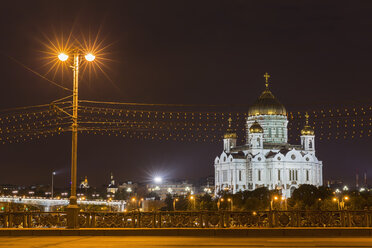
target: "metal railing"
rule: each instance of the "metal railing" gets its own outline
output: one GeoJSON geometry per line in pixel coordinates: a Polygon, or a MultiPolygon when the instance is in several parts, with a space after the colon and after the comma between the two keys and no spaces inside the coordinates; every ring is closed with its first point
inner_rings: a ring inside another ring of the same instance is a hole
{"type": "MultiPolygon", "coordinates": [[[[215,211],[186,211],[164,212],[141,212],[137,211],[127,212],[79,212],[79,219],[80,228],[243,228],[297,227],[368,227],[372,226],[372,211],[346,211],[261,211],[251,212],[215,211]]],[[[0,228],[66,228],[66,212],[2,212],[0,215],[0,228]]]]}

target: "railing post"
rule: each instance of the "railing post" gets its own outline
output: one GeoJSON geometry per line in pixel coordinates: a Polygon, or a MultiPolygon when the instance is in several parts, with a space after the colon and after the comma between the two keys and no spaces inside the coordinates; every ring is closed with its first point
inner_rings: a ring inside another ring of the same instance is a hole
{"type": "Polygon", "coordinates": [[[341,226],[343,227],[347,226],[345,224],[345,215],[344,211],[341,211],[340,214],[341,222],[341,226]]]}
{"type": "Polygon", "coordinates": [[[92,213],[91,218],[91,226],[92,228],[96,227],[96,214],[94,213],[92,213]]]}
{"type": "Polygon", "coordinates": [[[156,211],[153,211],[152,214],[153,215],[152,218],[153,216],[152,220],[153,218],[152,223],[152,228],[156,228],[156,211]]]}
{"type": "Polygon", "coordinates": [[[132,228],[135,228],[135,223],[136,219],[135,218],[135,214],[133,210],[131,216],[132,224],[132,228]]]}
{"type": "Polygon", "coordinates": [[[274,226],[273,221],[273,212],[271,209],[268,213],[268,215],[269,227],[273,227],[274,226]]]}
{"type": "Polygon", "coordinates": [[[301,223],[301,215],[299,211],[296,211],[296,217],[297,227],[300,227],[301,223]]]}
{"type": "Polygon", "coordinates": [[[347,226],[350,227],[351,227],[351,215],[349,210],[346,210],[347,222],[347,226]]]}
{"type": "Polygon", "coordinates": [[[33,214],[29,213],[27,215],[27,227],[30,228],[32,227],[32,215],[33,214]]]}
{"type": "Polygon", "coordinates": [[[139,211],[138,211],[137,226],[139,228],[141,228],[141,214],[143,214],[139,211]]]}
{"type": "Polygon", "coordinates": [[[220,219],[219,226],[220,228],[224,228],[224,212],[222,211],[218,212],[220,213],[220,219]]]}
{"type": "Polygon", "coordinates": [[[9,213],[9,219],[8,226],[9,228],[13,227],[13,214],[11,213],[9,213]]]}
{"type": "Polygon", "coordinates": [[[162,212],[159,212],[158,217],[158,227],[161,228],[162,226],[162,212]]]}

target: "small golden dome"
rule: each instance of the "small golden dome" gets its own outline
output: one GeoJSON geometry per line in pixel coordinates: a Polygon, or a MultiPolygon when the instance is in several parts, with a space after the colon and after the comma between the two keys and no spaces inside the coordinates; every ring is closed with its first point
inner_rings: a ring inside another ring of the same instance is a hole
{"type": "Polygon", "coordinates": [[[314,131],[312,127],[308,124],[308,120],[309,116],[307,112],[305,115],[306,121],[304,128],[301,131],[301,135],[314,135],[315,132],[314,131]]]}
{"type": "Polygon", "coordinates": [[[266,73],[264,77],[266,78],[266,88],[262,93],[261,95],[254,104],[250,107],[248,112],[248,116],[265,115],[287,115],[286,110],[284,106],[276,99],[269,89],[269,87],[268,78],[271,76],[266,73]]]}
{"type": "Polygon", "coordinates": [[[251,133],[263,133],[263,129],[260,124],[256,121],[250,126],[249,131],[251,133]]]}
{"type": "Polygon", "coordinates": [[[224,135],[224,139],[237,139],[237,134],[235,133],[225,133],[224,135]]]}
{"type": "Polygon", "coordinates": [[[314,131],[310,126],[306,125],[305,125],[303,129],[301,131],[301,135],[314,135],[314,131]]]}

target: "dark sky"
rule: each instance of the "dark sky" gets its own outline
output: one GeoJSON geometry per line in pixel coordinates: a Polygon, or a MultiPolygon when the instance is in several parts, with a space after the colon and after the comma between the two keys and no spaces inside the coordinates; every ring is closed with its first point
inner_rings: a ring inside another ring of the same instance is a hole
{"type": "MultiPolygon", "coordinates": [[[[81,79],[79,89],[80,99],[128,102],[201,104],[252,104],[264,88],[262,75],[267,71],[271,74],[273,94],[291,111],[296,111],[296,105],[325,103],[330,104],[369,100],[371,93],[370,75],[372,46],[372,3],[368,1],[217,1],[173,1],[16,1],[2,2],[0,10],[0,81],[0,109],[48,103],[55,99],[63,97],[66,93],[25,69],[9,57],[12,57],[40,73],[45,74],[47,70],[42,52],[45,47],[41,43],[72,33],[74,38],[93,36],[100,30],[99,38],[106,45],[111,45],[105,50],[107,58],[113,60],[106,63],[105,73],[109,74],[109,79],[101,73],[81,79]]],[[[151,174],[157,172],[171,178],[193,178],[213,174],[213,159],[222,151],[222,144],[165,142],[153,142],[96,136],[84,136],[79,139],[79,176],[87,175],[91,184],[98,186],[108,181],[110,171],[114,172],[119,181],[130,179],[136,180],[149,178],[151,174]]],[[[33,142],[0,146],[1,163],[0,184],[7,183],[19,184],[48,183],[53,169],[58,172],[56,180],[59,187],[68,183],[70,160],[70,135],[64,135],[33,142]]],[[[353,182],[355,170],[372,172],[370,164],[371,138],[350,140],[317,142],[318,157],[323,160],[325,178],[338,178],[353,182]]],[[[47,77],[71,88],[71,78],[48,73],[47,77]]]]}

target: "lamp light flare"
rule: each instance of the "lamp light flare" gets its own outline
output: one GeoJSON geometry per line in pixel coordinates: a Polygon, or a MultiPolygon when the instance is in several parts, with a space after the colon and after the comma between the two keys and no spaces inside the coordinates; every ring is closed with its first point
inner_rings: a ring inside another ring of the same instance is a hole
{"type": "Polygon", "coordinates": [[[59,60],[64,61],[66,61],[67,60],[69,56],[64,53],[60,53],[58,56],[59,60]]]}
{"type": "Polygon", "coordinates": [[[89,53],[86,55],[85,54],[85,59],[90,62],[94,60],[95,58],[95,56],[93,54],[89,53]]]}
{"type": "Polygon", "coordinates": [[[162,178],[160,177],[155,177],[154,179],[155,183],[161,183],[162,182],[162,178]]]}

